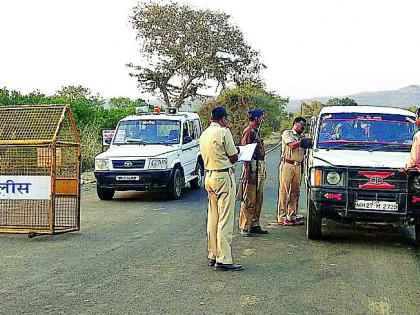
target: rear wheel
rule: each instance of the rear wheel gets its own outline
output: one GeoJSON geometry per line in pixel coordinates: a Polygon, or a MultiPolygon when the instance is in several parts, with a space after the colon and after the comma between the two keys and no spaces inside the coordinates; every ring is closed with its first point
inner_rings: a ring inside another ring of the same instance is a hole
{"type": "Polygon", "coordinates": [[[420,245],[420,223],[417,223],[415,226],[415,236],[414,234],[416,244],[419,245],[420,245]]]}
{"type": "Polygon", "coordinates": [[[193,179],[190,183],[192,189],[197,190],[201,189],[202,185],[203,187],[204,172],[204,168],[202,164],[198,162],[196,166],[196,168],[195,172],[197,176],[197,178],[193,179]]]}
{"type": "Polygon", "coordinates": [[[316,210],[314,203],[310,200],[308,195],[308,203],[307,224],[307,236],[309,239],[316,240],[321,238],[322,234],[322,217],[320,212],[316,210]]]}
{"type": "Polygon", "coordinates": [[[183,179],[181,171],[179,168],[175,168],[173,172],[173,176],[172,176],[170,184],[168,186],[167,190],[170,197],[172,199],[176,200],[181,198],[182,191],[183,185],[183,179]]]}
{"type": "Polygon", "coordinates": [[[97,184],[97,195],[100,200],[112,200],[114,196],[115,192],[115,189],[105,188],[104,188],[100,186],[99,181],[97,184]]]}

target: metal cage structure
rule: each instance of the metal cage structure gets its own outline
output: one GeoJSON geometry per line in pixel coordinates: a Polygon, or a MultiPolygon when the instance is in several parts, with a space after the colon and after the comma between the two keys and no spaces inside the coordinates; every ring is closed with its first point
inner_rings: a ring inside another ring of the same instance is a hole
{"type": "Polygon", "coordinates": [[[10,107],[0,106],[0,233],[26,233],[32,236],[39,234],[55,234],[80,230],[80,171],[81,151],[80,140],[69,105],[20,105],[10,107]]]}

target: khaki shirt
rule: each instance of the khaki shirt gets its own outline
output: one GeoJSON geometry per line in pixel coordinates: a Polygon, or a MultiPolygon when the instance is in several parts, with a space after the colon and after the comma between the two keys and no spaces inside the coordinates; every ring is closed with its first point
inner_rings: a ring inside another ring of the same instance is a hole
{"type": "Polygon", "coordinates": [[[293,149],[286,145],[288,144],[300,141],[304,135],[300,135],[293,130],[293,129],[290,130],[285,130],[282,134],[282,158],[288,159],[293,161],[302,162],[304,157],[304,149],[300,148],[300,147],[293,149]]]}
{"type": "Polygon", "coordinates": [[[229,156],[232,156],[238,153],[231,133],[229,129],[221,127],[219,123],[212,122],[208,128],[204,130],[199,140],[201,153],[204,163],[204,168],[207,170],[221,170],[230,168],[234,165],[229,161],[229,156]]]}
{"type": "Polygon", "coordinates": [[[420,131],[418,131],[414,136],[412,146],[411,148],[410,159],[407,165],[408,168],[420,168],[420,131]]]}

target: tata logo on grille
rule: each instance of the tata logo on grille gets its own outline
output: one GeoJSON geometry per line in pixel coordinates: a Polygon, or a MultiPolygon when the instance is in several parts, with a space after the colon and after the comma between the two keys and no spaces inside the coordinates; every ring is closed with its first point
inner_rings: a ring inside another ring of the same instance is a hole
{"type": "Polygon", "coordinates": [[[124,167],[129,168],[131,168],[133,165],[131,161],[127,161],[124,163],[124,167]]]}
{"type": "Polygon", "coordinates": [[[372,184],[379,185],[383,183],[384,181],[384,179],[382,177],[378,176],[372,176],[369,180],[372,184]]]}

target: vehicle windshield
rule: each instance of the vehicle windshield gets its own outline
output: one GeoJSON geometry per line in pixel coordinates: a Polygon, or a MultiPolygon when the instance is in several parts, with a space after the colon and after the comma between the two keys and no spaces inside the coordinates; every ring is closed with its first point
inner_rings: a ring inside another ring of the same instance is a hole
{"type": "Polygon", "coordinates": [[[114,138],[114,144],[162,144],[166,145],[177,144],[180,142],[180,122],[173,120],[130,120],[120,122],[114,138]]]}
{"type": "Polygon", "coordinates": [[[338,113],[334,114],[326,114],[321,117],[319,130],[317,147],[321,149],[344,149],[376,151],[392,151],[409,152],[415,130],[415,120],[412,116],[407,116],[391,114],[371,114],[349,113],[338,113]]]}

